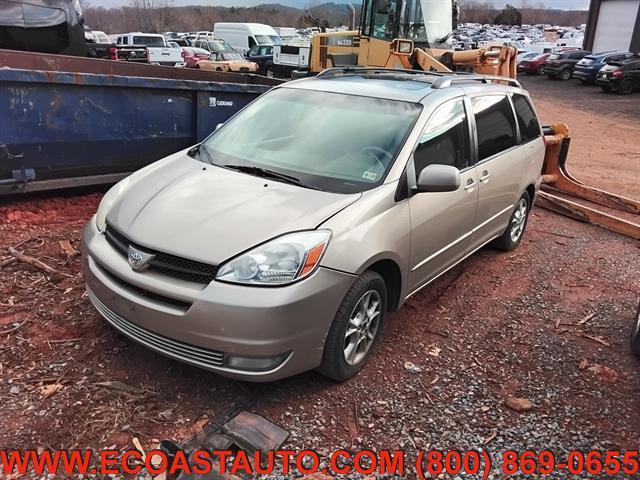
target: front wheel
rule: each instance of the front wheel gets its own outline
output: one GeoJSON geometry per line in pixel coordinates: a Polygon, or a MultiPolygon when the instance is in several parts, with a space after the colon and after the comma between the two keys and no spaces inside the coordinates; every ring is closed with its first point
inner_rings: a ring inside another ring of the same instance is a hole
{"type": "Polygon", "coordinates": [[[634,323],[632,330],[631,341],[631,349],[634,354],[640,356],[640,303],[638,306],[634,323]]]}
{"type": "Polygon", "coordinates": [[[566,69],[561,72],[560,77],[561,80],[566,81],[570,79],[572,75],[571,71],[566,69]]]}
{"type": "Polygon", "coordinates": [[[504,233],[493,242],[492,246],[497,249],[505,251],[510,251],[516,248],[521,241],[528,221],[528,217],[531,206],[531,201],[528,192],[524,192],[520,198],[513,212],[508,225],[504,233]]]}
{"type": "Polygon", "coordinates": [[[536,73],[538,75],[544,75],[545,73],[545,69],[544,65],[542,65],[537,68],[536,73]]]}
{"type": "Polygon", "coordinates": [[[382,329],[387,307],[387,293],[385,281],[378,273],[371,271],[365,271],[355,282],[345,296],[335,316],[326,338],[322,362],[318,370],[323,375],[337,381],[344,381],[356,375],[362,368],[370,356],[380,336],[382,329]]]}
{"type": "Polygon", "coordinates": [[[271,78],[275,78],[275,75],[271,67],[272,66],[268,66],[266,70],[266,77],[271,78]]]}

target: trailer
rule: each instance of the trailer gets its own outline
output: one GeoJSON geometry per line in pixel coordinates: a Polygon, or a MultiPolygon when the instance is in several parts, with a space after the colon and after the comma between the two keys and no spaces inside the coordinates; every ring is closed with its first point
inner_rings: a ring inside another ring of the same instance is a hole
{"type": "Polygon", "coordinates": [[[248,103],[278,84],[278,80],[252,75],[200,71],[104,60],[0,50],[0,184],[0,194],[5,194],[115,182],[137,169],[177,151],[198,143],[248,103]]]}

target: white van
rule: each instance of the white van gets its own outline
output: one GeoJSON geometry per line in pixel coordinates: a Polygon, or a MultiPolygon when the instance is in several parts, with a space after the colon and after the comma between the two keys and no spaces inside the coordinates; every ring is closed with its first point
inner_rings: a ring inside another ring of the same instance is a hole
{"type": "Polygon", "coordinates": [[[234,49],[244,52],[256,45],[277,45],[282,44],[281,39],[272,27],[264,24],[252,23],[219,22],[214,25],[214,32],[215,38],[224,40],[231,45],[234,49]]]}

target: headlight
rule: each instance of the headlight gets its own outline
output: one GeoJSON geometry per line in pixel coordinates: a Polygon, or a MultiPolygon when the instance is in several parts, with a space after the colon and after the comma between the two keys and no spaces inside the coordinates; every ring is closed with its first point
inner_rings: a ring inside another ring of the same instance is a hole
{"type": "Polygon", "coordinates": [[[106,216],[120,195],[128,188],[131,178],[131,176],[125,178],[113,186],[103,197],[99,205],[96,215],[96,225],[99,231],[103,232],[106,227],[106,216]]]}
{"type": "Polygon", "coordinates": [[[312,273],[319,264],[330,238],[330,232],[326,230],[318,230],[288,234],[277,238],[259,246],[221,265],[216,276],[216,280],[234,283],[258,285],[283,285],[306,277],[312,273]]]}

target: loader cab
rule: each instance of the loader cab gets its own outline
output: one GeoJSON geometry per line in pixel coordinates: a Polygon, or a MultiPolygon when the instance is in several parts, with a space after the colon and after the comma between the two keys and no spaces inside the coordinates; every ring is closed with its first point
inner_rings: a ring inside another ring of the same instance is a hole
{"type": "Polygon", "coordinates": [[[454,11],[451,0],[363,0],[361,35],[364,38],[383,40],[389,42],[396,38],[412,40],[417,47],[431,48],[440,46],[451,33],[454,20],[454,11]]]}
{"type": "Polygon", "coordinates": [[[405,39],[413,41],[415,47],[426,49],[441,47],[450,48],[449,38],[452,31],[454,11],[451,0],[363,0],[359,60],[359,65],[378,66],[385,66],[389,57],[390,43],[395,39],[405,39]]]}

